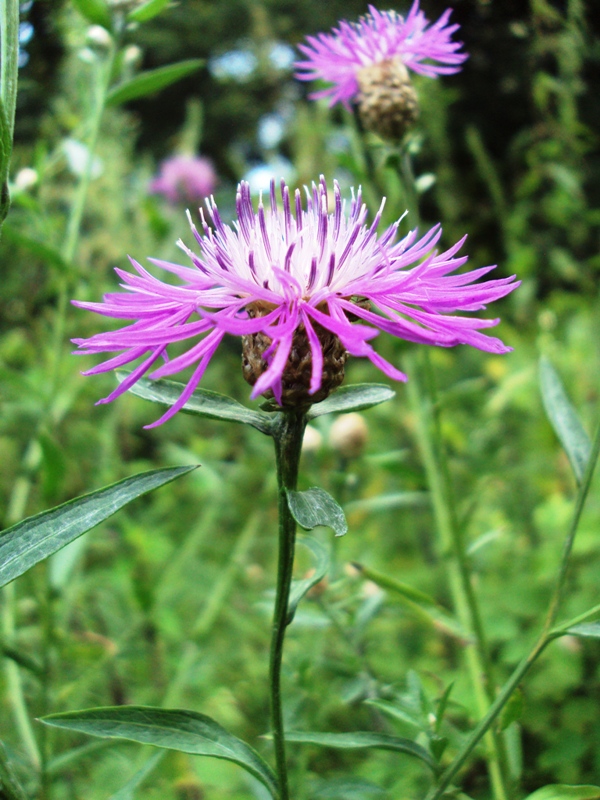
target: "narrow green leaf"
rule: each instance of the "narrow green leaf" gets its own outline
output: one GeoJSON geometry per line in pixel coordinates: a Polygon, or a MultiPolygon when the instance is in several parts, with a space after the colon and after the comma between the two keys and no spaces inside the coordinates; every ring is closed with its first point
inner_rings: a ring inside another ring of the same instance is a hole
{"type": "Polygon", "coordinates": [[[420,590],[371,568],[354,562],[353,566],[366,578],[372,581],[385,590],[391,592],[393,596],[399,599],[410,608],[422,619],[435,628],[461,640],[468,641],[469,637],[455,618],[445,609],[437,603],[435,599],[420,590]]]}
{"type": "Polygon", "coordinates": [[[109,517],[132,500],[167,483],[192,470],[194,466],[154,470],[128,478],[26,519],[0,533],[0,587],[5,585],[47,557],[109,517]]]}
{"type": "Polygon", "coordinates": [[[304,491],[297,491],[286,489],[289,510],[296,521],[302,527],[309,530],[321,525],[331,527],[337,536],[341,536],[348,532],[348,527],[343,510],[335,500],[324,490],[318,487],[313,487],[304,491]]]}
{"type": "Polygon", "coordinates": [[[110,31],[112,26],[110,11],[107,3],[103,0],[72,0],[75,7],[89,23],[99,25],[110,31]]]}
{"type": "Polygon", "coordinates": [[[29,253],[37,258],[47,266],[52,267],[63,274],[73,273],[74,269],[72,265],[66,262],[59,251],[50,246],[16,230],[11,224],[6,224],[3,229],[3,233],[6,239],[24,249],[29,253]]]}
{"type": "Polygon", "coordinates": [[[577,637],[586,638],[600,638],[600,624],[599,620],[594,622],[584,623],[573,626],[565,630],[564,633],[573,635],[577,637]]]}
{"type": "Polygon", "coordinates": [[[295,614],[297,606],[302,598],[307,594],[309,590],[323,579],[327,573],[330,563],[328,550],[317,540],[308,536],[304,536],[298,539],[298,543],[304,546],[310,550],[314,558],[314,569],[310,577],[293,581],[289,598],[287,624],[291,623],[295,614]]]}
{"type": "Polygon", "coordinates": [[[426,749],[409,739],[383,733],[360,732],[340,733],[328,733],[288,731],[285,739],[290,742],[313,744],[339,749],[362,749],[366,748],[390,750],[404,753],[415,757],[419,759],[436,773],[439,767],[426,749]]]}
{"type": "Polygon", "coordinates": [[[143,72],[130,79],[115,86],[107,95],[107,104],[114,106],[140,98],[161,90],[192,73],[198,70],[205,62],[201,59],[190,59],[178,63],[143,72]]]}
{"type": "Polygon", "coordinates": [[[163,759],[165,755],[165,750],[159,750],[152,755],[140,769],[135,772],[135,773],[120,790],[110,796],[109,800],[135,800],[135,795],[136,791],[147,777],[150,775],[163,759]]]}
{"type": "Polygon", "coordinates": [[[365,704],[374,707],[391,718],[409,725],[419,730],[424,730],[424,727],[419,719],[414,715],[408,711],[388,701],[382,700],[365,700],[365,704]]]}
{"type": "Polygon", "coordinates": [[[345,504],[344,508],[347,513],[358,511],[369,512],[373,512],[386,511],[390,509],[401,508],[418,508],[431,505],[431,497],[429,492],[421,491],[406,491],[374,496],[351,501],[345,504]]]}
{"type": "Polygon", "coordinates": [[[273,797],[277,797],[277,781],[271,769],[258,753],[243,741],[233,736],[208,716],[191,711],[138,706],[116,706],[55,714],[42,718],[42,722],[52,726],[75,731],[103,738],[118,738],[178,751],[228,760],[237,764],[256,777],[270,792],[273,797]]]}
{"type": "MultiPolygon", "coordinates": [[[[249,425],[270,436],[272,429],[272,421],[267,415],[247,408],[233,399],[219,393],[201,389],[197,389],[180,411],[212,419],[225,420],[249,425]]],[[[172,406],[184,390],[185,386],[177,382],[162,380],[152,381],[141,377],[129,390],[131,393],[144,399],[166,406],[172,406]]],[[[117,377],[121,382],[128,373],[119,370],[117,377]]]]}
{"type": "Polygon", "coordinates": [[[41,664],[26,654],[21,652],[17,648],[4,644],[0,644],[0,654],[6,658],[13,660],[17,664],[33,673],[35,676],[39,678],[45,674],[45,671],[41,664]]]}
{"type": "Polygon", "coordinates": [[[128,20],[136,22],[144,22],[153,18],[162,12],[169,4],[172,0],[147,0],[147,1],[133,9],[128,15],[128,20]]]}
{"type": "Polygon", "coordinates": [[[5,800],[28,800],[27,796],[20,784],[13,770],[4,748],[4,744],[0,740],[0,796],[5,800]]]}
{"type": "Polygon", "coordinates": [[[341,387],[322,402],[314,405],[310,409],[307,416],[312,419],[325,414],[339,412],[357,411],[367,409],[385,402],[395,396],[395,391],[383,384],[357,384],[341,387]]]}
{"type": "Polygon", "coordinates": [[[425,606],[430,607],[435,607],[438,605],[435,599],[431,596],[420,590],[371,568],[355,562],[353,562],[353,566],[366,578],[372,581],[382,588],[399,594],[408,599],[425,606]]]}
{"type": "Polygon", "coordinates": [[[600,787],[589,785],[580,785],[576,786],[562,785],[548,785],[527,796],[524,800],[598,800],[600,797],[600,787]]]}
{"type": "Polygon", "coordinates": [[[570,461],[577,483],[581,485],[591,450],[591,442],[581,423],[577,413],[569,399],[559,376],[551,363],[545,356],[540,359],[540,380],[543,403],[548,417],[570,461]]]}

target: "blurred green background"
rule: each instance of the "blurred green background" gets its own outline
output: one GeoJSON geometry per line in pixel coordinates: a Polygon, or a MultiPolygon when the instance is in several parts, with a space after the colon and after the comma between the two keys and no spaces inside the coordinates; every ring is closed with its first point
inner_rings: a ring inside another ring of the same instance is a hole
{"type": "MultiPolygon", "coordinates": [[[[257,188],[267,172],[299,186],[324,174],[348,187],[362,182],[372,212],[386,194],[386,222],[399,218],[407,204],[394,161],[373,141],[371,175],[352,115],[306,99],[310,87],[292,79],[293,47],[307,35],[367,12],[362,1],[183,0],[150,22],[126,32],[137,70],[197,57],[207,60],[202,70],[161,92],[106,112],[77,253],[71,265],[59,258],[78,170],[64,142],[85,140],[91,104],[85,21],[69,3],[37,0],[23,5],[24,38],[13,162],[13,207],[3,230],[0,293],[0,496],[6,525],[25,496],[28,515],[146,468],[200,462],[195,473],[135,503],[15,584],[16,632],[4,629],[3,641],[50,672],[47,696],[42,698],[35,668],[18,667],[31,714],[126,702],[191,708],[208,714],[268,755],[266,674],[275,549],[275,479],[270,443],[254,430],[179,415],[158,430],[142,430],[159,415],[156,407],[129,395],[106,407],[92,404],[112,390],[114,376],[80,377],[92,360],[70,358],[68,340],[101,331],[103,319],[69,307],[64,326],[57,325],[62,290],[81,300],[97,300],[117,285],[113,267],[127,268],[126,255],[180,260],[176,239],[192,244],[184,210],[147,191],[161,159],[185,147],[212,158],[220,178],[215,195],[226,221],[232,218],[236,181],[247,176],[257,188]],[[37,171],[35,184],[17,180],[23,168],[37,171]],[[47,637],[49,612],[55,631],[47,637]]],[[[442,427],[499,684],[526,652],[541,624],[573,504],[576,483],[541,406],[537,363],[542,352],[553,361],[589,434],[598,423],[600,226],[600,38],[591,23],[593,3],[495,0],[456,0],[453,15],[470,57],[460,74],[437,81],[416,77],[422,119],[410,142],[423,226],[442,221],[446,246],[467,232],[471,266],[498,263],[498,276],[516,273],[524,285],[488,314],[503,317],[498,333],[515,351],[499,358],[466,348],[432,351],[442,410],[442,427]]],[[[396,400],[364,413],[369,438],[361,454],[349,459],[331,445],[331,417],[317,419],[318,445],[302,457],[301,488],[321,484],[345,505],[351,531],[334,545],[334,568],[329,581],[302,606],[286,640],[285,675],[288,726],[303,730],[386,730],[415,737],[432,701],[454,680],[447,723],[450,756],[477,718],[459,638],[442,625],[430,625],[392,593],[385,592],[348,565],[357,561],[432,594],[449,608],[448,591],[405,387],[398,384],[396,400]],[[404,704],[417,723],[389,720],[371,701],[381,699],[404,704]]],[[[505,733],[518,798],[547,783],[592,783],[600,781],[599,642],[565,637],[551,647],[525,683],[505,733]]],[[[389,752],[342,752],[295,745],[291,750],[293,777],[307,771],[296,798],[353,800],[423,796],[428,780],[417,762],[389,752]]],[[[106,798],[116,793],[151,754],[129,744],[98,745],[65,733],[49,732],[54,798],[106,798]],[[80,745],[87,748],[70,760],[59,756],[80,745]]],[[[237,767],[220,761],[167,754],[138,793],[146,798],[262,798],[237,767]]],[[[574,616],[600,601],[600,498],[595,481],[575,547],[563,616],[574,616]]],[[[239,341],[228,338],[211,364],[202,385],[249,403],[241,373],[239,341]]],[[[34,781],[8,698],[10,683],[5,671],[0,732],[26,783],[34,781]]],[[[484,762],[478,756],[460,777],[466,796],[489,798],[484,762]]],[[[399,365],[415,346],[381,338],[378,351],[399,365]]],[[[350,360],[346,382],[380,381],[370,363],[350,360]]],[[[438,19],[446,4],[433,0],[422,4],[430,20],[438,19]]],[[[310,568],[299,553],[298,575],[310,568]]]]}

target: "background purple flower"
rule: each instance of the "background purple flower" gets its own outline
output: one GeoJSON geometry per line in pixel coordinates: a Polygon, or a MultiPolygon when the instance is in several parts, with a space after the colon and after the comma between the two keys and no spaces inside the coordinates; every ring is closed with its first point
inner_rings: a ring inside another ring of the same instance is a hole
{"type": "Polygon", "coordinates": [[[162,194],[170,203],[187,203],[198,204],[213,193],[217,182],[217,177],[211,160],[206,157],[179,155],[167,159],[161,163],[159,175],[150,184],[150,192],[158,194],[162,194]]]}
{"type": "Polygon", "coordinates": [[[458,52],[463,44],[451,40],[459,25],[448,25],[451,9],[446,10],[436,23],[430,24],[419,7],[419,0],[415,0],[406,18],[393,11],[380,12],[370,4],[368,14],[356,23],[342,21],[331,32],[306,37],[308,44],[298,45],[306,59],[296,62],[296,77],[305,81],[319,79],[333,85],[310,96],[314,98],[330,97],[330,106],[340,102],[348,107],[359,91],[357,71],[365,67],[398,58],[407,67],[415,72],[430,77],[458,72],[468,55],[458,52]]]}
{"type": "Polygon", "coordinates": [[[399,221],[377,236],[383,204],[370,227],[365,224],[367,209],[362,202],[360,188],[348,208],[335,181],[331,212],[325,179],[305,189],[305,204],[298,189],[292,199],[287,185],[281,181],[282,210],[277,204],[274,181],[267,209],[261,199],[255,212],[247,183],[240,183],[237,195],[237,220],[232,226],[224,224],[212,199],[206,203],[213,228],[202,217],[203,235],[189,220],[201,254],[194,253],[182,242],[177,243],[192,261],[192,268],[150,258],[155,265],[180,277],[182,285],[165,284],[131,259],[137,275],[117,269],[125,291],[106,295],[103,303],[75,302],[78,306],[113,318],[133,320],[130,326],[75,341],[82,353],[122,352],[83,374],[93,374],[121,367],[143,356],[144,360],[103,402],[112,401],[148,372],[151,378],[163,378],[195,365],[194,372],[180,398],[155,425],[171,417],[190,398],[224,335],[248,336],[262,333],[272,342],[265,354],[265,370],[254,384],[252,398],[271,390],[281,403],[282,378],[297,331],[302,329],[311,351],[310,395],[320,390],[323,374],[323,354],[318,332],[323,329],[335,335],[350,355],[368,357],[387,377],[406,381],[406,376],[377,353],[369,342],[382,331],[411,342],[448,347],[463,343],[495,354],[510,351],[499,339],[480,333],[500,320],[450,315],[456,311],[477,312],[520,285],[513,277],[473,283],[495,267],[491,266],[455,274],[467,261],[467,256],[455,257],[466,237],[439,254],[436,248],[442,233],[439,224],[420,237],[415,229],[395,243],[399,221]],[[167,354],[168,345],[189,340],[188,350],[169,361],[167,354]]]}

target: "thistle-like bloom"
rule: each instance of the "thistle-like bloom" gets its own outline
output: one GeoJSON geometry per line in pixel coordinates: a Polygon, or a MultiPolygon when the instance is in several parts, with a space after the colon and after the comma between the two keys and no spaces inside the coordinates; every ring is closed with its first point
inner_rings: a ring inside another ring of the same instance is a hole
{"type": "Polygon", "coordinates": [[[211,160],[205,157],[177,155],[163,161],[158,176],[151,181],[149,189],[152,193],[161,194],[171,203],[198,204],[213,193],[217,182],[217,177],[211,160]]]}
{"type": "Polygon", "coordinates": [[[447,24],[452,10],[446,10],[436,23],[430,25],[424,14],[419,8],[419,0],[415,0],[406,18],[393,11],[380,12],[373,6],[369,6],[369,13],[357,23],[343,21],[331,32],[307,37],[307,44],[298,45],[306,59],[296,62],[296,77],[302,80],[320,79],[331,85],[312,94],[312,98],[329,97],[331,106],[341,101],[348,109],[352,102],[356,103],[364,126],[387,139],[400,139],[418,118],[418,100],[410,79],[409,70],[430,77],[458,72],[467,55],[459,52],[462,42],[452,42],[452,36],[460,26],[447,24]]]}
{"type": "Polygon", "coordinates": [[[394,11],[380,12],[370,4],[368,14],[357,23],[343,21],[329,34],[322,33],[307,37],[308,45],[299,45],[299,49],[306,56],[306,60],[296,62],[296,77],[302,80],[320,79],[333,85],[311,96],[316,97],[331,97],[330,106],[342,101],[348,109],[360,90],[357,74],[362,68],[399,58],[404,66],[417,73],[430,77],[458,72],[468,55],[458,52],[462,46],[462,42],[452,42],[452,36],[459,28],[458,24],[447,25],[452,9],[447,9],[435,24],[430,25],[424,14],[419,8],[419,0],[415,0],[406,18],[394,11]]]}
{"type": "Polygon", "coordinates": [[[104,372],[144,359],[103,402],[114,400],[147,373],[150,378],[167,377],[193,366],[195,370],[177,402],[154,425],[162,423],[178,411],[192,395],[225,333],[243,337],[244,375],[253,386],[252,397],[268,393],[281,405],[305,406],[324,398],[341,380],[346,354],[368,358],[389,378],[404,381],[407,377],[375,351],[369,342],[382,331],[411,342],[448,347],[464,343],[495,354],[510,351],[500,340],[479,332],[500,320],[450,315],[456,311],[479,311],[519,286],[514,276],[477,283],[493,266],[455,274],[468,257],[455,257],[465,238],[440,254],[435,248],[442,234],[439,224],[419,238],[416,230],[395,242],[399,221],[377,236],[383,205],[370,226],[365,224],[367,212],[359,190],[347,206],[335,181],[331,208],[325,179],[306,189],[305,204],[298,189],[292,198],[287,185],[281,181],[282,208],[278,207],[274,181],[266,209],[261,198],[255,211],[247,182],[238,185],[236,223],[225,225],[212,198],[206,203],[211,226],[202,215],[203,234],[190,222],[200,253],[192,252],[181,240],[178,244],[191,260],[193,267],[151,259],[153,264],[178,276],[181,285],[165,284],[131,258],[136,274],[116,269],[125,291],[106,295],[103,303],[75,302],[77,306],[117,319],[134,320],[130,326],[75,341],[82,353],[122,352],[83,374],[104,372]],[[186,341],[188,349],[170,360],[167,356],[168,346],[186,341]]]}

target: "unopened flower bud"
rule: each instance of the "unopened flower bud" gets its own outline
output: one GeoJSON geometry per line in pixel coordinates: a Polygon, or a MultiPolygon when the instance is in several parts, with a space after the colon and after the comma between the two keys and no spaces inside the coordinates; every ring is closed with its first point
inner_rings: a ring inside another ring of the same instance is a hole
{"type": "Polygon", "coordinates": [[[361,120],[365,128],[376,133],[385,139],[399,141],[418,119],[418,100],[406,67],[399,58],[392,58],[368,65],[358,70],[356,74],[360,89],[357,99],[358,108],[361,120]]]}
{"type": "Polygon", "coordinates": [[[320,432],[314,427],[308,424],[305,429],[302,446],[302,453],[316,453],[322,447],[323,438],[320,432]]]}
{"type": "Polygon", "coordinates": [[[136,45],[132,44],[126,47],[123,52],[123,63],[128,67],[136,68],[140,66],[143,54],[141,48],[136,45]]]}
{"type": "Polygon", "coordinates": [[[363,416],[357,413],[350,413],[338,417],[332,425],[330,430],[328,439],[329,445],[332,449],[337,451],[346,458],[355,458],[361,455],[368,440],[368,428],[363,416]]]}
{"type": "Polygon", "coordinates": [[[105,51],[111,46],[112,38],[109,32],[103,27],[99,25],[93,25],[88,30],[86,36],[86,43],[89,48],[96,51],[105,51]]]}
{"type": "Polygon", "coordinates": [[[38,180],[38,174],[36,170],[29,167],[27,167],[20,170],[15,177],[15,183],[14,181],[15,188],[19,191],[24,191],[30,188],[36,184],[38,180]]]}

